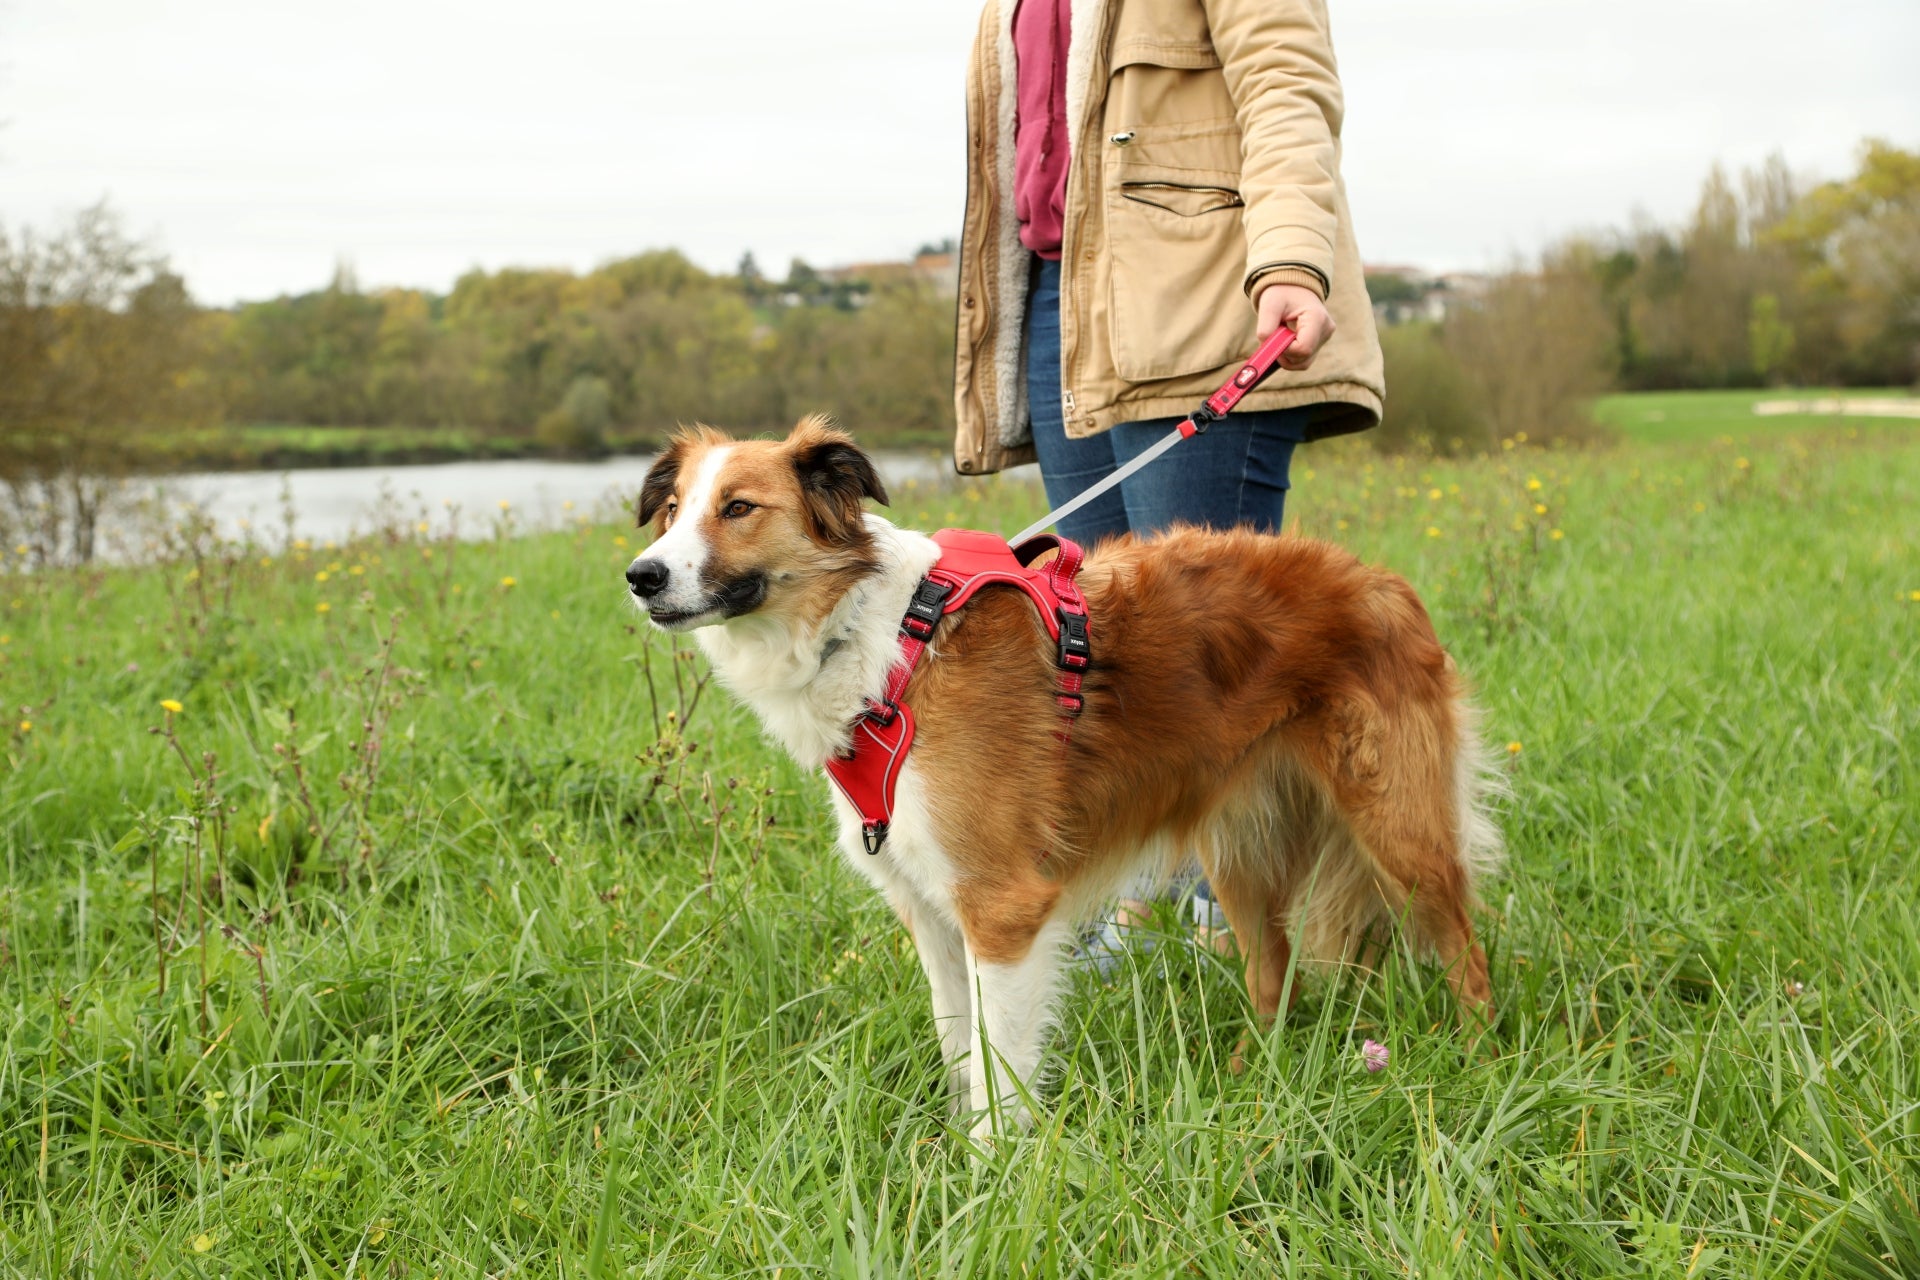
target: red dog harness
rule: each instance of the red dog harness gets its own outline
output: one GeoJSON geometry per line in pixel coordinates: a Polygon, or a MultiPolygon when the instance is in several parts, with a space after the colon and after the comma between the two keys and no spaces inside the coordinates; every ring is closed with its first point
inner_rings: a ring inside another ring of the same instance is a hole
{"type": "Polygon", "coordinates": [[[868,854],[877,854],[885,842],[893,813],[896,783],[916,732],[912,711],[899,701],[942,616],[962,608],[982,586],[1016,586],[1028,595],[1057,646],[1061,680],[1054,702],[1065,723],[1057,735],[1065,743],[1072,721],[1084,707],[1082,683],[1091,655],[1086,601],[1075,580],[1084,556],[1078,544],[1057,535],[1034,536],[1015,547],[994,533],[947,529],[933,535],[941,557],[917,587],[900,626],[900,658],[892,668],[880,703],[871,702],[853,728],[851,749],[826,763],[827,775],[861,816],[863,845],[868,854]],[[1058,553],[1041,568],[1031,566],[1048,549],[1058,553]]]}

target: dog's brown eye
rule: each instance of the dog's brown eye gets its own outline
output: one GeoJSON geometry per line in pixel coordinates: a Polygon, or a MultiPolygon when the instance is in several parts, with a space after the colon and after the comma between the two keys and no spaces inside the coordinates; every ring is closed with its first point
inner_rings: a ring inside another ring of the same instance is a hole
{"type": "Polygon", "coordinates": [[[727,504],[722,513],[725,518],[738,518],[746,515],[755,509],[755,504],[744,500],[735,499],[727,504]]]}

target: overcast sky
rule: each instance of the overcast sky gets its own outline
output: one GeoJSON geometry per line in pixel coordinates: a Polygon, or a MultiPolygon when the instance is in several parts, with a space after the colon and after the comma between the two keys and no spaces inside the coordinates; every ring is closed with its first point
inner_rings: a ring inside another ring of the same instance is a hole
{"type": "MultiPolygon", "coordinates": [[[[897,256],[958,231],[962,194],[963,71],[977,0],[548,0],[540,5],[409,0],[0,0],[0,222],[45,225],[104,195],[174,260],[199,298],[213,303],[318,287],[346,259],[365,283],[446,287],[470,265],[553,264],[581,267],[647,247],[678,246],[707,268],[730,269],[748,248],[776,275],[795,254],[818,265],[897,256]]],[[[1460,269],[1494,265],[1567,231],[1685,214],[1709,165],[1750,166],[1779,150],[1798,173],[1840,176],[1865,135],[1920,147],[1920,0],[1630,0],[1577,4],[1532,0],[1330,0],[1348,107],[1345,172],[1366,259],[1460,269]]]]}

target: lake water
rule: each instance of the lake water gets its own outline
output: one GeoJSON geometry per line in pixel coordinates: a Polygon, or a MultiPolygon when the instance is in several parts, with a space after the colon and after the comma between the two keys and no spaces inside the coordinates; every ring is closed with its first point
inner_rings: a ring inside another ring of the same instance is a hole
{"type": "MultiPolygon", "coordinates": [[[[491,535],[505,510],[518,528],[550,527],[577,517],[626,518],[653,456],[629,455],[588,462],[524,460],[302,470],[207,473],[140,479],[129,484],[130,497],[157,500],[165,511],[191,504],[206,514],[221,537],[237,539],[250,535],[276,547],[284,536],[284,507],[293,511],[295,536],[318,543],[339,542],[394,519],[428,519],[438,531],[457,513],[457,530],[467,536],[491,535]]],[[[930,451],[876,451],[874,458],[889,487],[912,479],[922,485],[960,484],[946,455],[930,451]]],[[[103,545],[112,559],[138,559],[153,516],[127,511],[103,522],[103,545]]]]}

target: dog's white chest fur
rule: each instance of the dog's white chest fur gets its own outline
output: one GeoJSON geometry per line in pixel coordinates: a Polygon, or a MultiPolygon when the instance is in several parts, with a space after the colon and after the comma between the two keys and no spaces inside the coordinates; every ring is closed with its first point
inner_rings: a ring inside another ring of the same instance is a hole
{"type": "MultiPolygon", "coordinates": [[[[817,627],[804,630],[750,615],[699,631],[698,638],[722,683],[758,715],[766,729],[800,764],[817,769],[848,744],[851,727],[869,701],[881,697],[888,674],[900,658],[899,623],[917,585],[939,558],[939,547],[924,535],[899,529],[879,517],[867,517],[882,568],[851,591],[817,627]]],[[[923,779],[909,757],[899,779],[889,837],[881,854],[869,856],[862,847],[859,814],[836,791],[832,793],[839,824],[838,844],[857,871],[880,887],[899,908],[909,905],[896,895],[904,888],[921,907],[934,906],[950,919],[950,872],[933,831],[923,779]]]]}

